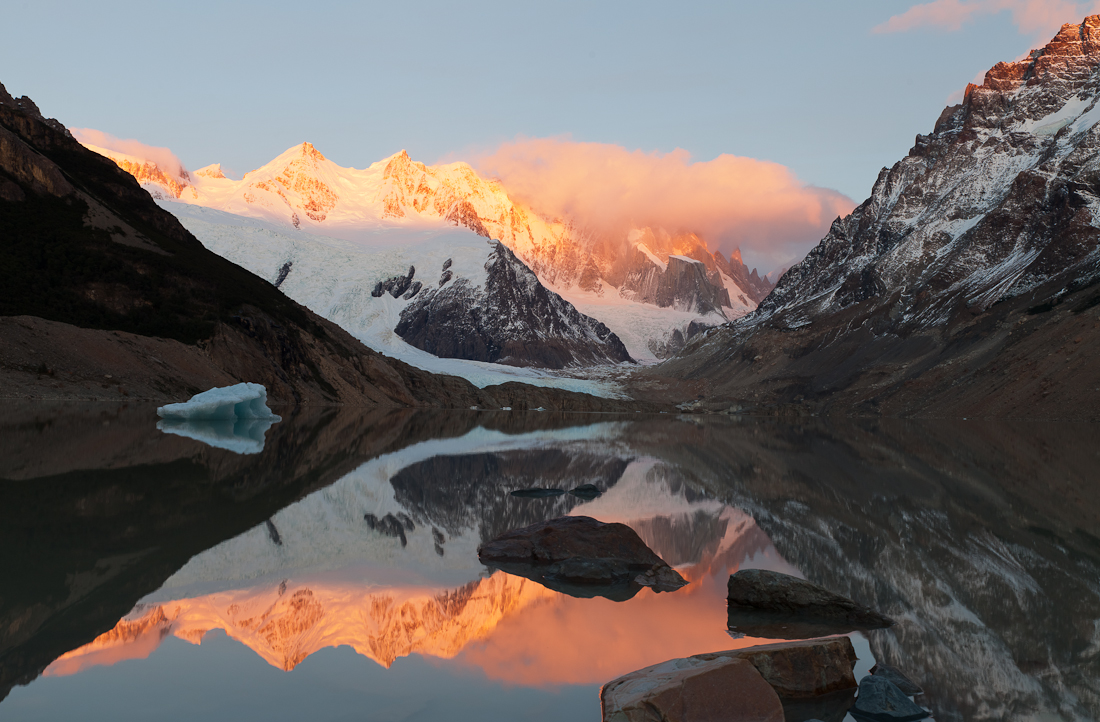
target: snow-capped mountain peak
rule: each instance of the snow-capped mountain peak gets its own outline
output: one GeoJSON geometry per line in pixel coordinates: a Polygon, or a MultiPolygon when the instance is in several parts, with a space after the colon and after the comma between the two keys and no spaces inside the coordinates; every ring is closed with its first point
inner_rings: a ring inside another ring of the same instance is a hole
{"type": "MultiPolygon", "coordinates": [[[[772,286],[747,270],[737,253],[730,261],[710,250],[703,239],[692,233],[672,234],[661,228],[626,229],[610,234],[577,227],[568,219],[549,219],[513,199],[499,181],[482,178],[468,163],[429,165],[413,160],[404,149],[363,169],[340,167],[307,142],[292,147],[239,180],[228,179],[217,165],[185,179],[169,179],[131,162],[126,166],[155,196],[286,226],[320,236],[376,246],[385,235],[417,229],[439,233],[459,226],[487,239],[499,240],[553,292],[623,337],[630,355],[640,359],[663,357],[679,348],[688,336],[751,312],[772,286]],[[681,256],[703,264],[695,271],[691,262],[669,261],[669,256],[681,256]]],[[[367,290],[392,275],[393,271],[364,280],[367,290]]],[[[262,275],[279,278],[279,267],[251,269],[262,275]]],[[[208,243],[197,224],[192,230],[208,243]]],[[[105,152],[122,165],[127,160],[105,152]]]]}

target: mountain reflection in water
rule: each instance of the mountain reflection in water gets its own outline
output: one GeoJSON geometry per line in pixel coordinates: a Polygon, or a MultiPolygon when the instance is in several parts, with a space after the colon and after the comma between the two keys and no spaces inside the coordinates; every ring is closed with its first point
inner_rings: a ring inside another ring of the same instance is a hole
{"type": "Polygon", "coordinates": [[[407,654],[427,655],[479,667],[492,679],[524,685],[597,684],[664,658],[750,645],[757,640],[731,640],[725,631],[725,581],[745,561],[793,572],[748,515],[718,501],[691,493],[675,470],[652,459],[603,458],[591,451],[590,442],[537,434],[520,437],[521,444],[562,444],[552,449],[514,450],[515,440],[477,431],[464,437],[462,444],[500,449],[469,454],[421,456],[440,450],[431,442],[407,449],[396,455],[413,462],[388,478],[398,459],[383,457],[272,517],[281,542],[276,545],[264,525],[197,556],[108,633],[54,661],[45,675],[70,675],[91,666],[146,656],[169,634],[197,644],[209,630],[218,629],[252,649],[269,664],[289,671],[322,648],[344,645],[386,667],[407,654]],[[480,579],[475,546],[500,528],[572,512],[628,524],[693,583],[675,593],[656,594],[647,589],[627,603],[573,598],[500,571],[480,579]],[[516,499],[509,490],[535,477],[546,483],[571,479],[598,480],[607,491],[596,501],[516,499]],[[368,531],[362,519],[366,512],[411,520],[404,540],[368,531]],[[427,505],[438,479],[462,479],[451,494],[427,505]],[[440,588],[438,581],[465,574],[475,578],[458,586],[440,588]],[[443,526],[445,555],[433,553],[443,526]],[[213,588],[218,591],[192,596],[185,590],[213,588]],[[323,548],[327,570],[316,569],[323,548]]]}
{"type": "MultiPolygon", "coordinates": [[[[0,428],[0,576],[9,582],[0,594],[0,713],[7,719],[41,718],[29,710],[62,709],[73,681],[98,674],[94,694],[81,687],[80,711],[111,709],[105,700],[126,700],[126,684],[180,639],[196,643],[217,629],[195,653],[225,656],[222,632],[299,681],[316,659],[349,647],[394,681],[416,669],[452,697],[442,702],[453,719],[484,719],[492,697],[514,699],[508,689],[551,689],[523,715],[555,719],[554,689],[590,689],[591,718],[598,718],[597,687],[622,673],[670,658],[755,643],[726,636],[725,581],[739,566],[756,566],[796,573],[894,617],[897,626],[865,634],[874,659],[900,667],[923,686],[937,720],[1094,719],[1100,716],[1100,454],[1100,432],[1094,426],[1016,423],[867,421],[786,423],[713,417],[567,416],[542,413],[360,413],[355,410],[301,410],[270,429],[262,452],[245,457],[154,431],[147,409],[84,410],[32,409],[0,428]],[[692,583],[673,594],[643,590],[628,602],[570,598],[520,578],[486,571],[477,561],[476,546],[506,530],[568,513],[627,523],[692,583]],[[568,494],[542,500],[514,497],[515,488],[570,488],[591,482],[606,493],[589,502],[568,494]],[[435,660],[426,669],[401,660],[435,660]]],[[[240,696],[255,706],[275,693],[240,669],[240,696]]],[[[298,688],[319,720],[333,702],[323,686],[298,688]]],[[[403,718],[364,708],[364,718],[403,718]]]]}

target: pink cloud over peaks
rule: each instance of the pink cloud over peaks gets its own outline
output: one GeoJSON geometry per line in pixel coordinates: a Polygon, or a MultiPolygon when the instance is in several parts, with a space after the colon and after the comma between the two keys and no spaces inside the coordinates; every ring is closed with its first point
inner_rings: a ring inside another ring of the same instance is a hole
{"type": "Polygon", "coordinates": [[[1051,38],[1065,22],[1078,22],[1086,15],[1100,11],[1100,2],[1073,2],[1069,0],[935,0],[913,6],[903,13],[893,16],[872,30],[877,33],[903,32],[923,27],[934,27],[956,32],[965,24],[981,16],[1009,12],[1013,22],[1021,33],[1043,39],[1051,38]]]}
{"type": "Polygon", "coordinates": [[[161,171],[173,178],[187,178],[186,170],[180,160],[169,148],[150,146],[134,139],[120,139],[101,131],[89,128],[69,128],[73,135],[80,143],[95,146],[112,151],[155,163],[161,171]]]}
{"type": "Polygon", "coordinates": [[[571,220],[581,226],[600,231],[619,231],[633,227],[662,228],[671,233],[690,232],[699,234],[714,248],[730,251],[739,246],[760,264],[776,264],[803,254],[825,235],[833,219],[852,211],[854,201],[835,191],[802,184],[787,167],[776,163],[724,154],[710,161],[694,162],[687,151],[678,149],[668,153],[632,151],[617,145],[582,142],[561,138],[522,138],[503,144],[493,152],[474,159],[472,165],[481,173],[499,178],[513,199],[550,218],[571,220]]]}

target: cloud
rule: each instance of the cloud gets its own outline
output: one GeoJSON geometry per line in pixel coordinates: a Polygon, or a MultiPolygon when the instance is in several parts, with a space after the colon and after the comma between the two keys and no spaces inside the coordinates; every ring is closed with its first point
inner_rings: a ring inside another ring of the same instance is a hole
{"type": "Polygon", "coordinates": [[[178,157],[167,148],[150,146],[133,139],[120,139],[98,130],[87,128],[69,128],[75,138],[82,144],[96,146],[144,160],[153,162],[164,172],[172,177],[180,178],[185,169],[178,157]]]}
{"type": "Polygon", "coordinates": [[[950,31],[956,31],[977,17],[1009,12],[1020,33],[1045,40],[1053,36],[1064,22],[1078,22],[1086,15],[1100,11],[1100,2],[1083,3],[1066,0],[935,0],[931,2],[919,4],[873,28],[876,33],[903,32],[924,27],[935,27],[950,31]]]}
{"type": "Polygon", "coordinates": [[[501,179],[511,197],[546,216],[573,220],[583,227],[609,231],[648,226],[673,233],[696,232],[712,247],[728,251],[738,246],[767,270],[804,253],[825,235],[833,218],[849,213],[855,204],[839,192],[802,184],[788,168],[776,163],[729,155],[702,162],[693,162],[688,152],[680,149],[667,153],[632,151],[616,145],[576,142],[566,138],[519,138],[473,160],[478,172],[501,179]]]}

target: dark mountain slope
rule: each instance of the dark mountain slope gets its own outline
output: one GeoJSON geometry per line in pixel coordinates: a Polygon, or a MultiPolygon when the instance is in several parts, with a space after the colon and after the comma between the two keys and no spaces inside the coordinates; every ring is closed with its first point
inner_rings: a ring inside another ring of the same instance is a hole
{"type": "Polygon", "coordinates": [[[918,137],[908,157],[881,172],[869,198],[846,218],[836,220],[826,238],[784,276],[754,314],[694,342],[656,373],[690,380],[712,408],[797,406],[807,411],[834,410],[859,413],[1014,416],[1085,419],[1100,418],[1100,151],[1100,15],[1065,27],[1052,42],[1022,62],[997,64],[981,86],[970,86],[963,103],[944,110],[932,134],[918,137]]]}

